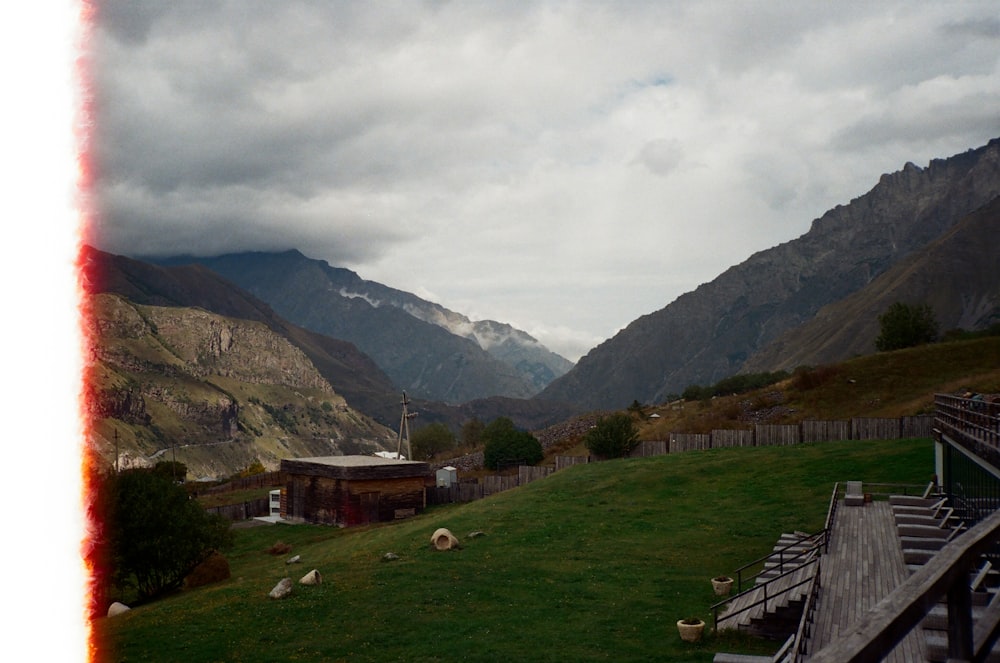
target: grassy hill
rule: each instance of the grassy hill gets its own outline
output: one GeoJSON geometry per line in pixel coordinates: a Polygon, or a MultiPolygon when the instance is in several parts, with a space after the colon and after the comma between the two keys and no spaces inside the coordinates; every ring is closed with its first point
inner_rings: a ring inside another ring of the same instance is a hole
{"type": "Polygon", "coordinates": [[[773,386],[747,393],[720,397],[705,401],[669,403],[646,409],[645,415],[660,414],[658,419],[644,421],[640,427],[640,439],[665,439],[669,432],[708,432],[714,428],[749,428],[755,423],[789,424],[809,419],[848,419],[854,417],[899,417],[933,412],[933,393],[950,393],[967,389],[984,393],[1000,393],[1000,336],[932,344],[896,351],[863,356],[844,362],[799,370],[790,378],[773,386]]]}
{"type": "Polygon", "coordinates": [[[93,625],[98,661],[428,661],[451,660],[486,661],[710,661],[715,650],[770,652],[774,645],[731,636],[691,645],[679,641],[675,621],[694,615],[710,621],[708,606],[715,601],[709,579],[767,553],[782,531],[821,529],[834,481],[853,479],[875,482],[925,483],[933,471],[932,444],[925,439],[884,442],[840,442],[783,447],[726,449],[604,462],[570,468],[541,481],[476,502],[436,508],[405,522],[345,530],[311,525],[281,525],[237,531],[237,546],[230,554],[232,579],[176,595],[93,625]],[[296,581],[314,567],[324,575],[322,586],[296,586],[293,596],[277,602],[266,597],[270,589],[286,574],[296,581]],[[463,542],[462,550],[438,553],[430,547],[430,534],[439,527],[449,527],[463,542]],[[288,555],[276,557],[264,552],[279,539],[294,547],[288,555]],[[302,564],[289,567],[284,561],[291,554],[301,554],[302,564]],[[397,562],[382,561],[387,551],[400,555],[397,562]],[[477,529],[486,536],[468,538],[477,529]]]}

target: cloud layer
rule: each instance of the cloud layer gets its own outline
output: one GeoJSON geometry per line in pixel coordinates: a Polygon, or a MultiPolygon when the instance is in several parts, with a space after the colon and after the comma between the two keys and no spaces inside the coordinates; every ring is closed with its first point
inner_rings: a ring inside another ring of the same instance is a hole
{"type": "Polygon", "coordinates": [[[464,2],[335,3],[239,1],[227,2],[101,2],[88,54],[94,101],[95,219],[91,240],[104,249],[138,256],[295,248],[378,281],[425,296],[468,315],[510,322],[572,360],[640,315],[656,310],[754,252],[798,236],[824,211],[870,190],[882,173],[976,147],[1000,134],[1000,20],[991,1],[954,3],[510,3],[464,2]]]}

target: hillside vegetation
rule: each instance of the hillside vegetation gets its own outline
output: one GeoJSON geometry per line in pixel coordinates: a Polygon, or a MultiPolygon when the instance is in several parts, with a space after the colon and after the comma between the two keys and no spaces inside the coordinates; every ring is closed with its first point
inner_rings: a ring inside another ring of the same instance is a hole
{"type": "Polygon", "coordinates": [[[860,357],[841,363],[800,369],[787,379],[768,387],[741,394],[722,396],[703,401],[677,401],[643,409],[646,417],[640,425],[640,437],[645,440],[664,439],[671,432],[705,433],[717,428],[748,428],[757,423],[786,424],[812,419],[849,419],[853,417],[896,417],[932,413],[934,394],[969,390],[985,393],[1000,392],[1000,336],[933,344],[860,357]],[[648,419],[654,412],[660,418],[648,419]]]}
{"type": "Polygon", "coordinates": [[[309,525],[278,525],[237,531],[237,546],[230,555],[232,579],[175,595],[93,624],[98,661],[430,661],[453,660],[484,661],[710,661],[715,650],[769,652],[774,644],[730,636],[692,645],[679,641],[675,621],[695,615],[710,621],[708,607],[715,601],[709,579],[768,552],[782,531],[821,529],[834,481],[924,483],[933,471],[932,444],[925,439],[884,442],[841,442],[782,447],[724,449],[594,463],[563,470],[544,480],[473,503],[434,508],[421,516],[397,523],[346,530],[309,525]],[[291,597],[275,602],[267,592],[286,574],[296,581],[314,567],[324,575],[322,586],[296,586],[291,597]],[[430,534],[446,526],[463,541],[461,550],[437,553],[430,545],[430,534]],[[272,556],[265,551],[279,540],[293,546],[285,556],[272,556]],[[292,554],[301,555],[301,565],[285,565],[292,554]],[[399,555],[399,561],[382,561],[388,551],[399,555]]]}

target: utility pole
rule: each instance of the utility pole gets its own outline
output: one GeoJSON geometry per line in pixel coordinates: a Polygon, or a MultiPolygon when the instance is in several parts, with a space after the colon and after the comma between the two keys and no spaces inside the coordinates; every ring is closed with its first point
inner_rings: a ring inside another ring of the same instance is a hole
{"type": "Polygon", "coordinates": [[[417,417],[418,412],[409,413],[407,408],[409,401],[404,390],[402,397],[402,411],[399,431],[397,441],[397,460],[401,458],[402,443],[405,430],[405,435],[407,446],[407,459],[412,461],[412,450],[410,442],[410,436],[408,423],[409,419],[417,417]]]}

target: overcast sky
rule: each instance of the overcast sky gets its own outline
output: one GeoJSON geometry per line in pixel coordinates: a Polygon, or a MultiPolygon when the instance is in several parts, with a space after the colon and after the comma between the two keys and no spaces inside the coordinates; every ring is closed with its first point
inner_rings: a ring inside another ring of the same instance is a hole
{"type": "Polygon", "coordinates": [[[572,361],[641,315],[655,311],[758,251],[802,235],[822,212],[871,190],[881,174],[980,146],[1000,134],[1000,13],[995,2],[405,2],[121,1],[100,2],[88,54],[93,97],[94,225],[89,239],[105,250],[132,256],[290,249],[357,271],[362,277],[407,290],[477,319],[496,319],[520,327],[572,361]]]}

